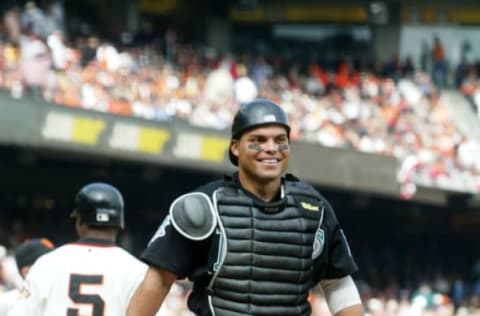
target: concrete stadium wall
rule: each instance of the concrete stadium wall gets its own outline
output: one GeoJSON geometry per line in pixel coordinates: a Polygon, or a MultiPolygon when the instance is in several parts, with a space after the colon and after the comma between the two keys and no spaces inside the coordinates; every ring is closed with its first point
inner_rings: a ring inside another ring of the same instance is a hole
{"type": "MultiPolygon", "coordinates": [[[[234,170],[228,158],[230,131],[193,127],[184,121],[178,120],[160,122],[120,116],[57,105],[40,100],[21,99],[17,100],[11,98],[5,93],[0,93],[0,145],[6,145],[45,150],[54,150],[66,153],[87,154],[94,158],[108,157],[108,159],[133,161],[166,166],[195,169],[210,172],[229,173],[234,170]]],[[[318,185],[344,190],[350,190],[372,194],[400,198],[400,186],[395,179],[399,163],[394,157],[362,153],[358,151],[326,147],[316,144],[295,141],[292,145],[292,156],[289,172],[318,185]]],[[[415,199],[419,201],[434,204],[446,204],[447,194],[440,190],[419,187],[415,199]]]]}

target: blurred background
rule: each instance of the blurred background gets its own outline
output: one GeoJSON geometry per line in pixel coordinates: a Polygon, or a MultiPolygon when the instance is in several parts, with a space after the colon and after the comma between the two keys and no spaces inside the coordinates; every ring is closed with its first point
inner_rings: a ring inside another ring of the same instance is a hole
{"type": "MultiPolygon", "coordinates": [[[[116,186],[125,194],[127,227],[118,242],[129,251],[139,256],[164,216],[173,198],[203,183],[234,171],[228,160],[230,122],[239,105],[260,96],[274,99],[287,111],[292,127],[293,154],[290,172],[314,184],[332,203],[349,240],[360,269],[355,278],[369,315],[383,316],[416,315],[480,315],[480,254],[477,242],[480,225],[480,4],[474,0],[401,1],[219,0],[192,1],[178,0],[47,0],[29,1],[2,0],[0,4],[0,246],[0,292],[21,284],[11,254],[18,243],[33,237],[48,237],[58,246],[76,238],[69,216],[77,190],[89,181],[106,181],[116,186]]],[[[165,315],[186,315],[185,300],[190,285],[180,282],[167,302],[165,315]]],[[[312,291],[313,316],[328,316],[328,312],[320,290],[312,291]]]]}

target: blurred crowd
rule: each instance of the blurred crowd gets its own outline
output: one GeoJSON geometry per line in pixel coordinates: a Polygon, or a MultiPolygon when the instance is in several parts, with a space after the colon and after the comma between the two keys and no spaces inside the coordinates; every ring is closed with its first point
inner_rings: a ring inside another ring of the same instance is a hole
{"type": "MultiPolygon", "coordinates": [[[[476,193],[480,191],[480,143],[460,133],[451,118],[452,114],[439,101],[439,89],[445,82],[441,47],[436,44],[432,60],[435,66],[433,74],[428,74],[423,67],[415,68],[409,60],[401,61],[397,56],[386,62],[363,62],[344,59],[326,63],[314,58],[287,57],[279,53],[237,52],[221,53],[212,48],[182,42],[174,29],[167,30],[160,41],[148,42],[151,26],[146,22],[135,43],[115,42],[93,35],[69,38],[65,32],[63,10],[58,1],[47,1],[48,5],[41,8],[29,1],[24,7],[13,6],[4,12],[0,30],[0,88],[8,90],[14,98],[39,98],[62,105],[160,121],[182,119],[194,125],[227,130],[238,106],[257,97],[272,98],[288,112],[292,128],[291,139],[332,147],[352,149],[367,153],[394,156],[402,162],[397,177],[402,184],[402,197],[407,199],[413,196],[418,182],[449,189],[476,193]]],[[[480,283],[467,285],[459,276],[440,274],[426,281],[420,277],[408,288],[399,288],[395,279],[386,286],[380,286],[370,279],[357,279],[364,301],[370,316],[480,315],[480,283]]],[[[465,61],[457,69],[456,86],[480,107],[479,67],[465,61]]],[[[190,315],[184,307],[189,290],[186,284],[178,283],[165,304],[165,315],[190,315]]],[[[0,248],[1,267],[0,283],[3,288],[19,286],[12,259],[6,248],[0,248]]],[[[313,316],[330,316],[320,290],[312,292],[313,316]]]]}
{"type": "MultiPolygon", "coordinates": [[[[288,58],[278,53],[269,54],[246,52],[221,54],[215,50],[201,45],[189,45],[178,40],[176,31],[168,28],[161,41],[146,42],[136,41],[134,45],[113,42],[94,36],[67,38],[63,28],[63,16],[55,1],[43,10],[30,1],[23,10],[15,6],[4,13],[4,35],[0,45],[0,87],[11,91],[12,96],[18,98],[29,95],[63,105],[163,121],[178,118],[186,120],[195,125],[223,129],[228,128],[234,112],[240,104],[258,97],[275,99],[289,114],[292,127],[292,139],[333,147],[350,148],[369,153],[395,156],[403,162],[397,176],[402,185],[402,197],[409,198],[416,192],[416,182],[458,191],[478,192],[480,188],[480,146],[477,140],[469,139],[460,133],[451,119],[451,114],[439,101],[439,92],[428,74],[420,68],[416,69],[408,58],[404,63],[396,57],[385,63],[378,61],[371,63],[341,60],[327,65],[318,60],[306,58],[288,58]]],[[[438,44],[432,53],[434,71],[436,63],[434,57],[442,53],[438,44]]],[[[466,73],[461,82],[464,90],[469,77],[466,73]]],[[[142,30],[144,35],[151,26],[147,23],[142,30]]]]}

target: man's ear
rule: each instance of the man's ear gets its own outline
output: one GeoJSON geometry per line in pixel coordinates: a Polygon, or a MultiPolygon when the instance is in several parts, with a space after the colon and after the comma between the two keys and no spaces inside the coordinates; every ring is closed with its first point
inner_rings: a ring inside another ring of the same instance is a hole
{"type": "Polygon", "coordinates": [[[75,220],[75,227],[77,234],[79,237],[83,237],[88,229],[88,226],[82,218],[81,216],[77,216],[77,217],[75,220]]]}
{"type": "Polygon", "coordinates": [[[30,266],[23,266],[22,268],[21,266],[20,272],[21,276],[25,279],[30,269],[30,266]]]}
{"type": "Polygon", "coordinates": [[[232,139],[230,145],[230,150],[234,156],[236,156],[238,159],[239,152],[238,147],[239,149],[239,140],[235,139],[232,139]]]}

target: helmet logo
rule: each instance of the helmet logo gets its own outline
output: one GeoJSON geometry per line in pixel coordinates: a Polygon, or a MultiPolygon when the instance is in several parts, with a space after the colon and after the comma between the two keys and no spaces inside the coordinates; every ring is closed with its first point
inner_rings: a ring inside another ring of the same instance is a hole
{"type": "Polygon", "coordinates": [[[275,115],[271,114],[266,114],[268,115],[264,115],[263,120],[263,122],[275,122],[277,121],[275,115]]]}
{"type": "Polygon", "coordinates": [[[109,222],[110,218],[109,217],[109,210],[105,209],[98,209],[97,212],[96,217],[96,221],[99,222],[109,222]]]}

